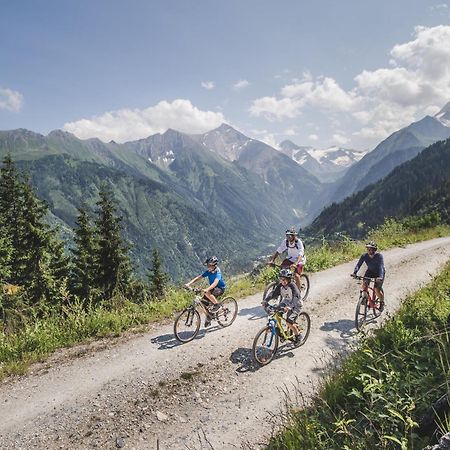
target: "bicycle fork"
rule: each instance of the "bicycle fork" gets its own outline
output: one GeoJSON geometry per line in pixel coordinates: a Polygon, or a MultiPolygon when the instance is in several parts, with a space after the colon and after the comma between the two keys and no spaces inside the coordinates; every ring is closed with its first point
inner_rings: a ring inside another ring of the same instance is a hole
{"type": "Polygon", "coordinates": [[[270,335],[268,336],[266,332],[266,336],[265,334],[263,345],[265,345],[270,348],[272,345],[274,337],[275,339],[276,329],[276,321],[272,319],[269,319],[268,324],[269,329],[270,327],[270,335]],[[269,341],[267,344],[266,341],[269,336],[269,341]]]}

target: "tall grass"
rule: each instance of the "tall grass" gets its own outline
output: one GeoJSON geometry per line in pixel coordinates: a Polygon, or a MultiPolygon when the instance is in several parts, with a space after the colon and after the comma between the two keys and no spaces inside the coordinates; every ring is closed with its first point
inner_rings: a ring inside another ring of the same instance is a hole
{"type": "MultiPolygon", "coordinates": [[[[448,379],[450,368],[450,342],[447,325],[447,318],[450,313],[450,262],[445,269],[430,285],[406,299],[397,315],[389,320],[384,327],[362,340],[358,349],[342,362],[340,368],[331,370],[325,380],[320,392],[310,405],[301,410],[291,409],[285,424],[286,428],[269,442],[268,449],[322,449],[326,450],[359,449],[421,449],[428,441],[427,436],[419,436],[418,423],[425,411],[444,394],[449,392],[448,379]]],[[[448,431],[448,421],[443,420],[440,425],[443,433],[448,431]]]]}

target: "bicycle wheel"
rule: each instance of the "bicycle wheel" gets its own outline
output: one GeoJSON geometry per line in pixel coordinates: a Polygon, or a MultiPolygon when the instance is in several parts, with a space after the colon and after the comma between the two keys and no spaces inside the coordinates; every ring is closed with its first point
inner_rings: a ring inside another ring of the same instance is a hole
{"type": "Polygon", "coordinates": [[[309,315],[305,312],[301,312],[298,317],[297,320],[297,324],[300,331],[301,339],[297,342],[296,346],[298,347],[303,345],[305,343],[309,336],[311,324],[311,320],[309,315]]]}
{"type": "Polygon", "coordinates": [[[177,340],[183,343],[189,342],[195,338],[198,333],[200,328],[201,320],[200,315],[198,311],[192,307],[188,307],[179,314],[174,323],[174,334],[177,340]]]}
{"type": "Polygon", "coordinates": [[[361,293],[356,307],[355,318],[355,326],[358,331],[362,329],[362,327],[366,324],[367,318],[367,294],[365,293],[361,293]]]}
{"type": "Polygon", "coordinates": [[[227,297],[222,301],[220,303],[221,307],[217,313],[216,317],[217,321],[221,327],[227,327],[231,325],[234,321],[237,315],[238,311],[238,305],[235,299],[231,297],[227,297]]]}
{"type": "Polygon", "coordinates": [[[279,337],[277,333],[273,331],[272,327],[266,326],[260,330],[255,337],[253,343],[252,351],[253,357],[256,362],[261,365],[265,365],[271,362],[275,355],[277,351],[279,343],[279,337]]]}
{"type": "Polygon", "coordinates": [[[300,276],[300,288],[301,300],[306,300],[307,297],[309,292],[310,287],[310,283],[309,278],[307,275],[302,273],[300,276]]]}

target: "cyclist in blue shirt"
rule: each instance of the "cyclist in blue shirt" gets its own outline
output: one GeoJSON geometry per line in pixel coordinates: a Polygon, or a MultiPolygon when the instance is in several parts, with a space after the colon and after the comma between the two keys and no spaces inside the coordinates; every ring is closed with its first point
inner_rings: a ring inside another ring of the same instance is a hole
{"type": "MultiPolygon", "coordinates": [[[[193,284],[203,278],[208,278],[209,285],[206,289],[202,289],[204,296],[214,305],[209,309],[212,314],[216,313],[220,308],[217,299],[219,297],[224,293],[226,286],[219,267],[218,266],[218,258],[215,256],[211,256],[204,262],[208,269],[184,285],[188,288],[193,284]]],[[[209,326],[210,322],[210,318],[208,316],[205,322],[205,326],[209,326]]]]}
{"type": "MultiPolygon", "coordinates": [[[[352,276],[355,276],[363,263],[366,263],[367,267],[364,277],[376,278],[374,285],[375,292],[380,301],[380,310],[383,310],[385,305],[384,300],[384,293],[382,289],[382,286],[384,282],[385,272],[384,259],[382,254],[377,252],[377,244],[372,241],[366,243],[367,253],[362,254],[354,269],[352,276]]],[[[368,284],[366,280],[362,281],[366,285],[368,284]]]]}

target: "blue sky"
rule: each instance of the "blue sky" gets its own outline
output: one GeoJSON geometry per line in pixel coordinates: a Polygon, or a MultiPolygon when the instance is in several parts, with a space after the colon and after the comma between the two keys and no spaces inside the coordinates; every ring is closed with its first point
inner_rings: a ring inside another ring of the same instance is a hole
{"type": "Polygon", "coordinates": [[[300,145],[324,147],[336,144],[356,148],[371,148],[392,132],[427,114],[435,114],[450,98],[450,8],[446,0],[344,1],[258,0],[159,0],[53,0],[0,0],[0,129],[26,128],[45,134],[54,129],[63,128],[82,138],[94,137],[121,142],[141,138],[171,128],[193,133],[205,132],[225,121],[251,137],[276,145],[287,138],[300,145]]]}

